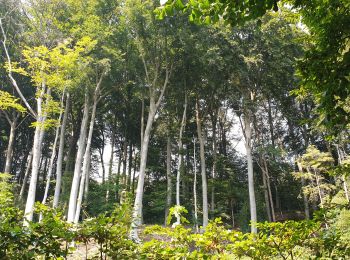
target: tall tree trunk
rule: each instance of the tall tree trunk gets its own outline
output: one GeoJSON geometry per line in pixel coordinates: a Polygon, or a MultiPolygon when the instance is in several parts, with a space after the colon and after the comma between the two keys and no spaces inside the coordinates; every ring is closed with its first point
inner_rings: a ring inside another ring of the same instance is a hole
{"type": "Polygon", "coordinates": [[[252,143],[251,145],[252,133],[251,120],[251,116],[249,111],[245,111],[244,116],[244,130],[245,144],[247,160],[248,176],[248,181],[249,201],[250,205],[251,227],[251,232],[253,233],[257,233],[257,228],[255,223],[257,222],[256,203],[254,185],[253,163],[252,153],[251,149],[252,143]]]}
{"type": "Polygon", "coordinates": [[[86,203],[88,202],[88,198],[89,184],[90,176],[89,172],[90,174],[91,164],[91,156],[88,156],[87,160],[88,160],[86,164],[87,164],[87,173],[85,177],[84,190],[84,202],[86,203]]]}
{"type": "Polygon", "coordinates": [[[24,225],[28,227],[29,221],[32,221],[35,201],[36,195],[36,190],[37,184],[40,165],[40,161],[42,148],[42,143],[44,135],[44,125],[46,117],[42,110],[42,106],[43,98],[45,94],[50,94],[50,89],[47,89],[47,93],[45,92],[46,88],[44,84],[43,84],[36,99],[37,103],[37,113],[38,111],[37,117],[34,137],[33,148],[32,169],[30,182],[24,214],[25,218],[24,225]]]}
{"type": "Polygon", "coordinates": [[[100,160],[102,172],[102,184],[106,183],[105,182],[106,177],[106,173],[104,161],[104,153],[105,143],[105,139],[104,135],[103,126],[101,130],[102,142],[102,147],[99,147],[98,150],[100,156],[100,160]]]}
{"type": "Polygon", "coordinates": [[[143,137],[143,142],[141,146],[140,168],[137,186],[133,212],[132,221],[131,238],[137,242],[139,241],[138,234],[136,229],[141,225],[142,213],[143,187],[144,189],[145,174],[147,162],[148,147],[153,123],[156,111],[155,105],[151,103],[150,107],[147,121],[146,126],[143,137]]]}
{"type": "Polygon", "coordinates": [[[167,223],[167,219],[171,205],[172,201],[172,188],[171,169],[171,139],[169,135],[167,138],[167,147],[166,152],[167,150],[166,168],[167,186],[166,206],[165,209],[165,220],[164,224],[166,227],[167,223]]]}
{"type": "Polygon", "coordinates": [[[132,165],[133,157],[132,159],[133,150],[133,146],[131,140],[129,140],[129,147],[128,164],[128,177],[127,190],[130,191],[131,191],[132,175],[132,165]]]}
{"type": "Polygon", "coordinates": [[[203,213],[203,229],[204,227],[205,229],[208,224],[208,208],[207,187],[207,180],[206,171],[205,156],[204,143],[201,126],[202,122],[201,121],[199,109],[199,102],[197,98],[196,103],[196,113],[197,133],[200,146],[200,157],[201,167],[202,187],[202,197],[203,203],[202,201],[203,213]]]}
{"type": "Polygon", "coordinates": [[[75,164],[73,177],[72,182],[70,195],[68,208],[67,221],[73,223],[76,210],[77,199],[82,167],[83,157],[85,151],[87,128],[89,117],[89,99],[88,94],[86,88],[84,107],[83,117],[80,130],[80,134],[78,143],[78,147],[75,164]]]}
{"type": "MultiPolygon", "coordinates": [[[[64,90],[61,101],[61,110],[58,121],[59,125],[56,129],[55,137],[51,155],[49,168],[48,171],[45,189],[44,194],[42,201],[42,204],[46,204],[46,202],[48,195],[51,177],[54,165],[54,161],[56,156],[56,149],[59,136],[60,132],[64,135],[64,131],[60,131],[60,130],[62,126],[63,122],[60,121],[62,120],[64,101],[65,92],[64,90]]],[[[42,217],[42,214],[40,214],[40,221],[42,217]]]]}
{"type": "Polygon", "coordinates": [[[126,190],[127,186],[127,178],[126,174],[127,170],[127,141],[126,137],[125,137],[123,145],[123,157],[122,162],[123,160],[123,165],[122,178],[123,190],[126,190]]]}
{"type": "Polygon", "coordinates": [[[56,180],[54,197],[53,202],[53,207],[55,208],[58,206],[61,189],[62,177],[63,156],[64,152],[65,132],[66,125],[67,123],[68,113],[70,101],[70,96],[68,92],[66,95],[66,101],[64,113],[60,131],[60,137],[58,153],[57,159],[56,172],[56,180]]]}
{"type": "Polygon", "coordinates": [[[136,168],[137,162],[136,149],[134,152],[134,167],[132,179],[131,190],[132,188],[132,195],[134,195],[135,191],[135,182],[136,168]]]}
{"type": "Polygon", "coordinates": [[[197,233],[199,232],[198,223],[198,214],[197,197],[197,169],[196,152],[196,140],[197,139],[193,138],[193,158],[194,176],[193,189],[194,209],[195,227],[197,233]]]}
{"type": "Polygon", "coordinates": [[[271,212],[269,196],[267,185],[267,179],[266,181],[267,175],[263,166],[262,167],[263,161],[262,163],[262,158],[260,158],[261,169],[262,171],[263,184],[264,196],[266,208],[266,210],[268,217],[268,221],[271,222],[273,221],[271,212]]]}
{"type": "MultiPolygon", "coordinates": [[[[177,170],[176,187],[176,205],[178,206],[182,205],[180,203],[180,188],[181,176],[181,172],[183,168],[183,144],[182,140],[183,136],[183,132],[185,128],[186,122],[187,101],[187,96],[185,93],[185,100],[183,113],[180,127],[179,131],[178,148],[178,166],[177,170]]],[[[180,224],[180,216],[181,215],[177,214],[177,224],[180,224]]]]}
{"type": "Polygon", "coordinates": [[[8,144],[6,154],[6,160],[5,164],[4,173],[9,173],[11,172],[11,168],[13,155],[13,149],[15,137],[15,129],[16,131],[18,117],[16,116],[12,122],[10,124],[10,132],[8,144]]]}
{"type": "MultiPolygon", "coordinates": [[[[157,81],[158,77],[158,70],[156,71],[154,80],[153,81],[149,88],[150,107],[149,108],[147,123],[144,132],[142,131],[141,139],[142,139],[141,145],[140,168],[137,187],[132,216],[132,221],[131,225],[130,238],[136,242],[140,242],[137,228],[141,225],[142,213],[143,187],[144,188],[145,175],[147,160],[148,148],[150,137],[151,132],[156,113],[164,95],[165,90],[168,84],[171,70],[166,69],[163,85],[160,89],[157,89],[155,85],[157,81]],[[160,90],[160,93],[157,96],[158,90],[160,90]]],[[[147,66],[143,56],[142,59],[145,69],[147,81],[151,82],[149,78],[147,66]]]]}
{"type": "MultiPolygon", "coordinates": [[[[343,186],[344,191],[346,199],[348,203],[350,202],[349,195],[348,187],[347,185],[346,176],[343,174],[341,177],[341,179],[343,186]]],[[[343,164],[342,163],[345,158],[345,156],[343,150],[340,149],[339,145],[336,145],[337,152],[338,154],[338,158],[339,164],[343,164]]]]}
{"type": "MultiPolygon", "coordinates": [[[[308,199],[306,194],[303,192],[304,209],[306,219],[309,220],[310,218],[310,212],[308,199]]],[[[302,165],[300,161],[298,160],[297,159],[297,164],[299,172],[302,173],[303,171],[302,165]]],[[[302,187],[305,187],[306,185],[305,180],[306,179],[302,177],[301,180],[302,187]]]]}
{"type": "Polygon", "coordinates": [[[110,186],[110,182],[112,178],[113,168],[114,151],[115,139],[115,132],[114,127],[113,127],[111,135],[111,139],[110,144],[111,142],[111,153],[109,161],[108,175],[107,180],[107,185],[106,198],[107,203],[109,199],[110,186]]]}
{"type": "MultiPolygon", "coordinates": [[[[54,142],[52,149],[52,155],[51,153],[50,163],[48,171],[47,177],[44,194],[42,201],[42,204],[46,204],[46,202],[48,195],[50,183],[52,173],[54,165],[54,161],[56,156],[56,151],[57,143],[59,135],[60,130],[60,126],[59,125],[56,129],[55,137],[54,142]]],[[[59,122],[61,122],[61,119],[62,113],[59,118],[59,122]]]]}
{"type": "Polygon", "coordinates": [[[212,179],[211,198],[211,214],[214,214],[215,208],[215,181],[216,175],[217,155],[217,130],[216,132],[217,126],[217,119],[218,111],[219,110],[215,111],[215,115],[212,116],[212,154],[213,158],[212,173],[212,179]]]}
{"type": "Polygon", "coordinates": [[[95,91],[91,117],[90,120],[89,129],[85,150],[83,164],[82,171],[82,175],[80,179],[79,192],[77,201],[76,206],[76,210],[74,218],[74,223],[78,223],[80,215],[81,207],[83,198],[84,190],[84,185],[88,186],[88,179],[87,177],[89,173],[88,172],[91,154],[91,144],[94,125],[96,113],[96,109],[98,100],[99,90],[99,85],[97,85],[95,91]]]}
{"type": "Polygon", "coordinates": [[[22,184],[19,197],[20,199],[21,201],[22,199],[24,194],[25,188],[27,184],[27,180],[29,175],[32,163],[32,160],[33,150],[31,150],[27,159],[27,167],[25,172],[24,177],[22,181],[22,184]]]}
{"type": "Polygon", "coordinates": [[[270,205],[271,209],[271,213],[272,221],[274,222],[276,220],[275,211],[273,200],[271,189],[270,181],[270,177],[268,168],[266,158],[263,158],[264,170],[265,168],[266,181],[269,198],[270,205]]]}

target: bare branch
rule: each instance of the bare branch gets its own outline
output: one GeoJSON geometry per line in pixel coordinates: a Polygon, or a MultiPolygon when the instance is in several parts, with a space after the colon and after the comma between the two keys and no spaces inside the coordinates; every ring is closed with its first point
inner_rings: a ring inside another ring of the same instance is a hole
{"type": "Polygon", "coordinates": [[[33,117],[37,118],[37,115],[28,102],[26,98],[25,98],[17,84],[16,80],[14,79],[12,75],[12,71],[11,58],[10,58],[6,44],[7,39],[6,34],[4,30],[2,22],[2,18],[0,18],[0,24],[1,30],[3,37],[2,45],[3,45],[6,57],[7,57],[8,65],[8,75],[10,79],[13,86],[17,92],[23,102],[33,117]]]}

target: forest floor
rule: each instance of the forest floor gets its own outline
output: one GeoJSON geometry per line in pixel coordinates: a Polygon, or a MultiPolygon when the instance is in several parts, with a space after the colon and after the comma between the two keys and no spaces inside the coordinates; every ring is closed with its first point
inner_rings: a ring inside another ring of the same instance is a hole
{"type": "MultiPolygon", "coordinates": [[[[68,255],[67,259],[70,260],[92,259],[99,259],[100,253],[100,248],[97,242],[95,241],[90,241],[87,245],[80,243],[75,245],[75,249],[72,253],[68,255]]],[[[165,241],[170,241],[170,238],[164,235],[152,234],[146,234],[148,235],[143,234],[143,230],[147,226],[145,225],[141,227],[139,232],[142,242],[150,241],[153,239],[165,241]]]]}

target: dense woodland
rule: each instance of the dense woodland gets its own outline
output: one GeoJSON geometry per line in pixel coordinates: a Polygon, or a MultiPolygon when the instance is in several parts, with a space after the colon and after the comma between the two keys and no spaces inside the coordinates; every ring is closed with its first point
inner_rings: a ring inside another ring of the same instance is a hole
{"type": "Polygon", "coordinates": [[[349,198],[350,172],[349,142],[350,90],[350,2],[346,0],[263,0],[259,1],[197,0],[172,0],[159,2],[150,0],[0,0],[0,209],[0,259],[206,259],[346,259],[350,254],[350,202],[349,198]]]}

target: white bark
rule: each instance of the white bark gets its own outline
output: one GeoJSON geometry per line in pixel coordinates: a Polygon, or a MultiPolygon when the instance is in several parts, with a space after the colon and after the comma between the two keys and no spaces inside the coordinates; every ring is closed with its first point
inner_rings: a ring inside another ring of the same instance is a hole
{"type": "Polygon", "coordinates": [[[87,181],[89,181],[87,177],[89,173],[88,172],[90,160],[89,157],[92,155],[90,154],[91,148],[91,144],[93,131],[96,112],[98,93],[98,89],[96,88],[94,97],[94,101],[92,111],[90,122],[89,129],[86,146],[84,156],[82,175],[81,177],[79,189],[79,193],[77,201],[76,210],[74,219],[74,223],[78,223],[80,215],[81,208],[84,190],[84,185],[88,185],[87,181]]]}
{"type": "MultiPolygon", "coordinates": [[[[343,187],[346,199],[348,203],[350,202],[349,193],[347,185],[347,183],[345,175],[342,175],[341,178],[342,184],[343,182],[343,187]]],[[[342,163],[345,158],[345,156],[343,152],[340,148],[339,145],[336,145],[336,147],[338,155],[339,164],[343,164],[342,163]]]]}
{"type": "Polygon", "coordinates": [[[83,156],[85,151],[87,128],[89,116],[89,99],[88,94],[86,89],[83,117],[81,125],[78,147],[76,158],[75,165],[72,182],[70,195],[68,208],[67,221],[69,222],[73,222],[76,210],[77,197],[78,195],[79,182],[81,175],[83,156]]]}
{"type": "Polygon", "coordinates": [[[167,218],[169,213],[169,209],[171,205],[172,201],[172,188],[171,169],[171,140],[169,136],[167,138],[167,154],[166,167],[167,185],[167,195],[166,199],[165,218],[165,227],[167,224],[167,218]]]}
{"type": "Polygon", "coordinates": [[[42,107],[43,97],[46,89],[44,84],[39,91],[39,95],[36,99],[37,103],[37,118],[34,137],[33,148],[32,170],[29,188],[27,198],[24,214],[25,218],[24,225],[26,226],[29,224],[28,221],[32,221],[36,194],[36,189],[39,171],[42,146],[42,141],[44,134],[44,127],[43,125],[45,121],[45,117],[42,112],[42,107]]]}
{"type": "MultiPolygon", "coordinates": [[[[303,192],[304,209],[306,219],[309,220],[310,218],[309,202],[308,201],[307,195],[303,192]]],[[[301,174],[303,171],[302,165],[299,159],[297,162],[298,169],[301,174]]],[[[305,185],[305,178],[302,177],[301,180],[302,187],[305,187],[306,183],[305,185]]]]}
{"type": "MultiPolygon", "coordinates": [[[[186,122],[187,101],[187,96],[185,93],[185,100],[183,113],[181,123],[179,132],[178,147],[178,166],[177,170],[176,189],[176,205],[179,206],[181,205],[180,200],[180,191],[181,173],[183,165],[183,141],[182,143],[183,132],[185,128],[186,122]]],[[[177,214],[177,219],[176,224],[180,224],[180,216],[181,215],[177,214]]]]}
{"type": "MultiPolygon", "coordinates": [[[[56,129],[55,137],[51,155],[49,168],[48,171],[45,189],[44,194],[42,201],[42,204],[46,204],[46,202],[48,195],[50,185],[51,177],[54,165],[54,161],[56,156],[56,149],[59,136],[60,133],[62,116],[63,112],[64,100],[65,93],[63,93],[61,101],[61,109],[58,121],[59,123],[58,127],[56,129]]],[[[40,216],[40,221],[42,217],[42,213],[40,216]]]]}
{"type": "Polygon", "coordinates": [[[97,105],[100,93],[100,90],[104,74],[102,74],[95,88],[93,100],[93,103],[91,117],[89,126],[89,130],[85,148],[83,164],[82,173],[80,180],[79,191],[75,207],[76,207],[75,210],[73,219],[74,223],[78,223],[80,215],[81,207],[83,198],[84,190],[84,185],[88,186],[89,175],[88,171],[89,169],[90,159],[91,153],[90,155],[91,147],[92,137],[94,126],[97,105]]]}
{"type": "Polygon", "coordinates": [[[8,144],[6,154],[6,160],[5,164],[4,173],[10,173],[11,169],[13,153],[13,148],[15,137],[15,132],[17,124],[17,116],[12,122],[8,122],[10,123],[10,132],[8,144]]]}
{"type": "Polygon", "coordinates": [[[65,135],[65,131],[68,115],[69,105],[70,101],[70,97],[69,93],[67,93],[66,98],[66,103],[63,118],[61,127],[60,132],[60,137],[58,153],[57,159],[56,172],[56,180],[54,197],[53,204],[54,209],[58,206],[61,188],[62,178],[62,171],[63,159],[64,149],[65,135]]]}
{"type": "Polygon", "coordinates": [[[84,200],[86,203],[88,199],[89,183],[89,179],[90,175],[89,174],[91,166],[91,156],[88,156],[87,167],[87,173],[85,177],[84,192],[84,200]]]}
{"type": "Polygon", "coordinates": [[[32,150],[31,150],[28,156],[27,161],[27,166],[24,177],[23,179],[21,188],[19,198],[22,199],[23,197],[25,188],[27,184],[27,181],[31,167],[32,163],[32,157],[33,153],[32,150]]]}
{"type": "Polygon", "coordinates": [[[196,140],[194,137],[193,142],[194,148],[193,152],[194,170],[194,177],[193,188],[194,204],[194,208],[195,226],[196,232],[198,233],[199,230],[198,225],[198,215],[197,198],[197,173],[196,150],[196,140]]]}
{"type": "MultiPolygon", "coordinates": [[[[150,137],[151,132],[156,113],[164,95],[165,90],[168,84],[171,70],[166,69],[165,78],[162,86],[158,95],[158,99],[156,102],[157,93],[159,89],[156,87],[157,77],[158,79],[157,71],[153,82],[149,89],[150,104],[146,126],[141,138],[142,140],[141,147],[140,170],[138,178],[138,182],[136,192],[132,216],[132,221],[130,235],[131,239],[136,242],[141,242],[138,236],[138,232],[137,228],[141,225],[142,213],[142,208],[143,192],[145,175],[147,160],[148,148],[150,137]]],[[[148,75],[146,63],[142,57],[145,68],[146,74],[148,75]]],[[[148,81],[149,83],[150,81],[147,75],[148,81]]]]}
{"type": "MultiPolygon", "coordinates": [[[[136,191],[136,195],[134,205],[132,227],[134,229],[141,225],[142,209],[143,190],[144,184],[145,174],[147,161],[148,147],[153,123],[155,115],[155,108],[151,106],[149,112],[148,118],[143,138],[143,142],[141,146],[141,147],[140,170],[138,178],[138,182],[136,191]]],[[[135,240],[138,240],[138,235],[134,233],[133,232],[132,237],[133,239],[135,235],[135,240]]]]}
{"type": "Polygon", "coordinates": [[[110,187],[110,181],[112,178],[113,162],[114,154],[114,150],[115,138],[114,127],[112,131],[111,142],[111,153],[109,161],[109,166],[107,180],[107,186],[106,197],[106,201],[110,200],[109,199],[110,187]]]}
{"type": "MultiPolygon", "coordinates": [[[[47,176],[46,184],[44,194],[42,201],[42,204],[45,204],[48,196],[49,189],[51,177],[53,169],[54,164],[54,160],[56,156],[56,150],[60,127],[58,126],[56,129],[55,137],[50,160],[50,163],[47,176]]],[[[60,116],[59,123],[61,120],[61,114],[60,116]]]]}
{"type": "Polygon", "coordinates": [[[254,185],[253,163],[251,147],[252,129],[251,124],[251,120],[249,111],[245,111],[244,118],[244,130],[245,144],[247,160],[248,176],[248,181],[249,201],[250,205],[251,227],[251,232],[253,233],[257,233],[256,222],[257,222],[256,203],[254,185]]]}
{"type": "Polygon", "coordinates": [[[200,146],[200,157],[201,167],[202,187],[202,192],[203,206],[202,204],[203,210],[203,229],[204,227],[205,229],[208,224],[208,208],[207,187],[207,182],[206,169],[205,156],[204,143],[204,139],[202,133],[201,124],[202,124],[199,111],[199,102],[197,99],[196,104],[196,113],[197,133],[200,146]]]}

